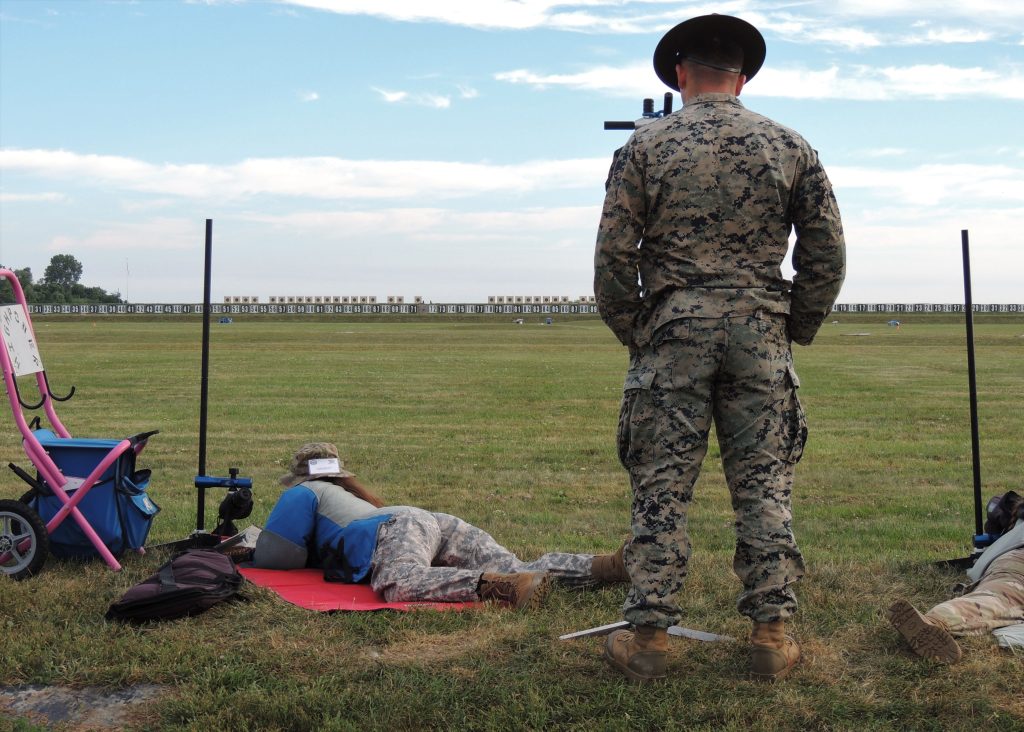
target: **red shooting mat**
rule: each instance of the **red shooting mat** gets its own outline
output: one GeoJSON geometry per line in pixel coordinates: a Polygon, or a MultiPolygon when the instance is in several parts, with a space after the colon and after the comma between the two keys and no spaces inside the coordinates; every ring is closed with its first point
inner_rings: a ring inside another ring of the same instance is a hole
{"type": "Polygon", "coordinates": [[[347,584],[324,581],[322,569],[271,570],[246,567],[238,567],[243,576],[252,583],[270,589],[286,601],[303,608],[318,611],[366,611],[388,609],[402,611],[417,609],[458,610],[476,606],[478,602],[388,602],[367,584],[347,584]]]}

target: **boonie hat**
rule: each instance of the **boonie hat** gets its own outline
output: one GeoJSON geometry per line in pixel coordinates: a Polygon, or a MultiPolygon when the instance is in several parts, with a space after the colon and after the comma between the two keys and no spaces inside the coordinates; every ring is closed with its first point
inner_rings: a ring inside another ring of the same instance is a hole
{"type": "Polygon", "coordinates": [[[741,68],[735,70],[750,80],[762,66],[766,53],[766,46],[763,36],[753,25],[739,18],[726,15],[712,14],[692,18],[677,25],[666,33],[656,47],[653,58],[654,69],[659,78],[674,91],[679,91],[675,66],[687,57],[687,52],[697,41],[712,38],[716,36],[735,42],[743,51],[743,63],[741,68]]]}
{"type": "Polygon", "coordinates": [[[325,442],[306,443],[299,448],[291,460],[289,472],[280,478],[280,484],[286,488],[290,488],[311,479],[335,477],[354,477],[354,473],[344,470],[344,463],[340,460],[337,448],[334,444],[325,442]]]}

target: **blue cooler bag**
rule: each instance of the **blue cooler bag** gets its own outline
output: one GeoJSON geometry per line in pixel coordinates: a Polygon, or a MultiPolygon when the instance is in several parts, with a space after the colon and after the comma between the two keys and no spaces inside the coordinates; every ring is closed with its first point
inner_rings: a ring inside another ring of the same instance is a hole
{"type": "MultiPolygon", "coordinates": [[[[160,509],[147,494],[151,470],[135,470],[136,453],[129,448],[117,459],[91,488],[77,507],[113,555],[117,557],[129,549],[139,549],[144,545],[154,518],[160,509]]],[[[60,438],[48,430],[37,430],[34,434],[69,482],[63,489],[70,496],[74,496],[75,490],[93,470],[122,440],[60,438]]],[[[49,537],[50,552],[56,557],[86,559],[98,556],[96,549],[69,514],[49,537]]],[[[42,493],[34,492],[29,503],[47,523],[64,506],[40,475],[39,482],[43,488],[42,493]]]]}

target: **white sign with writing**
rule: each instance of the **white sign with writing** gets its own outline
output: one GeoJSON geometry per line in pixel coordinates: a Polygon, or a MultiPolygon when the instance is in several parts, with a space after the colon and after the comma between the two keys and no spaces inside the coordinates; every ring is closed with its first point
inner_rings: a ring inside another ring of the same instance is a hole
{"type": "Polygon", "coordinates": [[[0,331],[15,377],[43,371],[43,364],[34,339],[27,314],[21,304],[0,306],[0,331]]]}
{"type": "Polygon", "coordinates": [[[335,458],[327,458],[323,459],[311,459],[308,461],[309,469],[309,473],[311,476],[332,474],[340,472],[339,460],[335,458]]]}

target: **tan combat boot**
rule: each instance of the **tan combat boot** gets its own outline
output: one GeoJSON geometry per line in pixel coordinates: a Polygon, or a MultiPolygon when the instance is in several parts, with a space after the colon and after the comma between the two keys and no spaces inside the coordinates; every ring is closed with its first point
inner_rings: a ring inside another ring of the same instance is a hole
{"type": "Polygon", "coordinates": [[[600,583],[627,583],[631,581],[624,564],[623,557],[624,543],[615,553],[595,555],[592,562],[591,573],[594,580],[600,583]]]}
{"type": "Polygon", "coordinates": [[[550,587],[549,575],[544,572],[522,572],[508,574],[484,573],[481,577],[478,592],[481,599],[486,602],[495,602],[518,609],[535,609],[540,606],[550,587]]]}
{"type": "Polygon", "coordinates": [[[604,658],[609,665],[635,682],[648,682],[666,677],[666,665],[668,641],[667,629],[650,626],[636,626],[633,631],[619,630],[612,632],[607,638],[604,651],[604,658]]]}
{"type": "Polygon", "coordinates": [[[750,660],[750,672],[753,679],[764,681],[776,681],[786,676],[800,658],[800,648],[793,638],[784,634],[784,621],[779,620],[766,623],[754,622],[750,640],[752,646],[750,660]]]}
{"type": "Polygon", "coordinates": [[[888,617],[892,625],[906,640],[912,649],[918,656],[946,664],[956,663],[961,657],[961,650],[957,642],[940,620],[920,614],[908,601],[898,600],[889,608],[888,617]]]}

